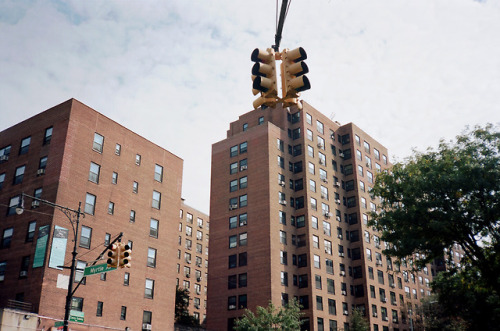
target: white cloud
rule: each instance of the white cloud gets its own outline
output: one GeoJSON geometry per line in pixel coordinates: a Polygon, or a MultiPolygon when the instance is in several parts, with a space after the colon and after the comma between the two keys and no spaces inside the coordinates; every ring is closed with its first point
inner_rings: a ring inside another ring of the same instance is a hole
{"type": "MultiPolygon", "coordinates": [[[[269,0],[249,1],[124,1],[117,1],[2,1],[0,5],[0,106],[2,110],[1,130],[72,97],[81,101],[172,152],[185,160],[183,191],[188,204],[208,212],[211,143],[224,139],[230,122],[251,109],[252,100],[249,56],[253,49],[270,47],[274,43],[275,3],[269,0]]],[[[307,51],[312,89],[303,93],[304,99],[328,116],[332,114],[342,123],[353,122],[389,148],[390,152],[402,158],[415,146],[421,149],[436,144],[440,137],[451,138],[469,124],[500,122],[500,41],[497,36],[500,26],[500,3],[495,1],[481,2],[470,0],[421,0],[405,1],[331,0],[308,2],[292,1],[283,32],[282,48],[304,47],[307,51]]]]}

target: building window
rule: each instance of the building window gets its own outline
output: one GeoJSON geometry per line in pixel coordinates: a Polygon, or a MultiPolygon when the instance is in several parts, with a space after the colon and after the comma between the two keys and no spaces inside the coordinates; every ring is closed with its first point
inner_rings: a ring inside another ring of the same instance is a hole
{"type": "Polygon", "coordinates": [[[75,270],[74,281],[76,283],[82,281],[82,285],[86,283],[84,275],[84,269],[86,268],[87,264],[86,262],[82,261],[77,261],[76,266],[77,269],[75,270]]]}
{"type": "Polygon", "coordinates": [[[91,244],[91,240],[92,230],[90,227],[82,226],[80,237],[80,245],[78,246],[85,248],[90,249],[91,244]]]}
{"type": "Polygon", "coordinates": [[[95,209],[96,200],[96,196],[89,193],[87,193],[86,196],[86,200],[84,210],[85,213],[92,215],[94,215],[95,209]]]}
{"type": "Polygon", "coordinates": [[[244,123],[243,126],[243,131],[247,131],[248,129],[248,123],[244,123]]]}
{"type": "Polygon", "coordinates": [[[115,147],[115,154],[119,156],[121,153],[121,146],[120,144],[116,144],[115,147]]]}
{"type": "Polygon", "coordinates": [[[239,178],[239,188],[242,189],[246,188],[247,186],[247,176],[246,176],[239,178]]]}
{"type": "Polygon", "coordinates": [[[238,296],[238,309],[246,309],[247,307],[247,295],[245,294],[238,296]]]}
{"type": "Polygon", "coordinates": [[[129,286],[130,280],[130,273],[126,272],[124,274],[124,284],[122,285],[126,286],[129,286]]]}
{"type": "Polygon", "coordinates": [[[156,209],[160,209],[161,199],[161,193],[156,191],[153,191],[152,202],[152,207],[156,209]]]}
{"type": "Polygon", "coordinates": [[[247,213],[243,213],[245,214],[240,214],[239,217],[239,224],[240,228],[242,226],[246,226],[247,224],[247,213]]]}
{"type": "Polygon", "coordinates": [[[136,214],[135,210],[131,210],[130,213],[130,222],[135,222],[136,214]]]}
{"type": "Polygon", "coordinates": [[[156,264],[156,249],[152,248],[148,248],[148,252],[147,265],[149,267],[155,268],[156,264]]]}
{"type": "Polygon", "coordinates": [[[231,181],[230,182],[230,192],[233,192],[237,190],[238,188],[238,180],[236,179],[231,181]]]}
{"type": "Polygon", "coordinates": [[[37,175],[41,175],[45,173],[45,170],[47,166],[47,163],[48,157],[46,156],[40,158],[39,163],[37,174],[37,175]]]}
{"type": "Polygon", "coordinates": [[[233,229],[237,227],[237,216],[233,216],[229,218],[229,229],[233,229]]]}
{"type": "Polygon", "coordinates": [[[153,299],[154,289],[154,280],[150,279],[146,279],[145,286],[145,298],[153,299]]]}
{"type": "Polygon", "coordinates": [[[103,149],[104,137],[101,135],[97,133],[95,133],[94,136],[93,146],[93,150],[98,152],[101,153],[102,153],[103,149]]]}
{"type": "Polygon", "coordinates": [[[53,131],[53,127],[50,127],[45,130],[45,132],[43,141],[43,145],[50,144],[50,143],[52,136],[53,131]]]}
{"type": "Polygon", "coordinates": [[[364,141],[364,148],[366,153],[370,153],[370,144],[368,142],[364,141]]]}
{"type": "Polygon", "coordinates": [[[316,255],[314,255],[314,267],[319,269],[320,267],[320,256],[316,255]]]}
{"type": "Polygon", "coordinates": [[[154,179],[159,182],[162,182],[163,178],[163,167],[157,164],[155,164],[155,168],[154,179]]]}
{"type": "Polygon", "coordinates": [[[135,164],[138,165],[142,164],[141,163],[141,156],[140,154],[136,154],[135,160],[135,164]]]}
{"type": "Polygon", "coordinates": [[[229,269],[234,268],[237,266],[237,256],[235,253],[234,255],[230,255],[228,258],[228,267],[229,269]]]}
{"type": "Polygon", "coordinates": [[[22,139],[19,151],[19,155],[26,154],[28,152],[31,140],[31,137],[27,137],[23,139],[22,139]]]}
{"type": "Polygon", "coordinates": [[[264,117],[262,116],[258,118],[258,125],[260,125],[264,123],[264,117]]]}
{"type": "Polygon", "coordinates": [[[1,261],[0,264],[0,282],[3,282],[5,279],[5,274],[7,263],[5,261],[1,261]]]}
{"type": "Polygon", "coordinates": [[[33,221],[28,224],[26,239],[26,242],[33,242],[36,228],[36,221],[33,221]]]}
{"type": "Polygon", "coordinates": [[[236,296],[231,296],[229,297],[228,298],[228,310],[236,310],[236,296]]]}
{"type": "Polygon", "coordinates": [[[158,231],[159,221],[154,219],[151,219],[150,222],[150,234],[149,232],[150,237],[158,238],[158,231]]]}
{"type": "Polygon", "coordinates": [[[138,193],[138,184],[139,186],[138,182],[134,181],[133,184],[133,193],[138,193]]]}
{"type": "Polygon", "coordinates": [[[17,167],[15,172],[15,176],[13,181],[13,185],[15,185],[21,183],[23,180],[24,175],[25,171],[25,166],[23,165],[24,166],[17,167]]]}
{"type": "Polygon", "coordinates": [[[280,243],[285,244],[286,246],[287,242],[286,233],[285,231],[281,231],[280,229],[280,243]]]}
{"type": "Polygon", "coordinates": [[[233,235],[229,237],[229,247],[230,249],[233,248],[237,247],[237,235],[233,235]]]}
{"type": "Polygon", "coordinates": [[[111,202],[111,200],[108,204],[108,214],[113,215],[114,213],[114,202],[111,202]]]}
{"type": "Polygon", "coordinates": [[[92,162],[91,161],[88,180],[92,182],[97,183],[99,182],[100,167],[101,166],[97,164],[92,162]]]}
{"type": "Polygon", "coordinates": [[[71,308],[71,310],[82,311],[83,309],[83,298],[77,297],[72,297],[71,308]]]}
{"type": "Polygon", "coordinates": [[[126,320],[127,307],[125,306],[121,306],[120,320],[126,320]]]}
{"type": "Polygon", "coordinates": [[[232,146],[230,149],[230,157],[234,157],[238,155],[238,146],[236,145],[237,146],[232,146]]]}
{"type": "Polygon", "coordinates": [[[102,301],[98,301],[97,304],[96,316],[98,317],[102,317],[103,307],[103,303],[102,301]]]}
{"type": "Polygon", "coordinates": [[[238,172],[238,162],[233,162],[235,163],[231,163],[230,166],[230,174],[234,174],[238,172]]]}
{"type": "Polygon", "coordinates": [[[7,212],[7,216],[16,214],[16,209],[19,205],[21,200],[21,198],[19,194],[18,196],[12,197],[9,202],[9,207],[7,212]]]}
{"type": "Polygon", "coordinates": [[[240,207],[244,207],[247,206],[247,195],[243,195],[239,197],[239,199],[240,207]]]}
{"type": "Polygon", "coordinates": [[[0,174],[0,190],[2,189],[5,179],[5,173],[1,173],[3,174],[0,174]]]}
{"type": "Polygon", "coordinates": [[[239,234],[239,245],[242,246],[246,246],[247,244],[247,234],[246,232],[244,233],[239,234]]]}

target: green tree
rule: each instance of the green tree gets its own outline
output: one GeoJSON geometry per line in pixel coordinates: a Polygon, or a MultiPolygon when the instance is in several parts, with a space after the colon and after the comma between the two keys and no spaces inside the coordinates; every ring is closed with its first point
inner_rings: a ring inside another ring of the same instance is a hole
{"type": "Polygon", "coordinates": [[[199,326],[199,321],[193,316],[189,314],[189,301],[190,299],[188,290],[183,288],[177,287],[176,289],[175,312],[175,319],[176,323],[184,325],[193,326],[199,326]]]}
{"type": "MultiPolygon", "coordinates": [[[[441,141],[437,150],[429,149],[424,153],[414,152],[412,156],[403,162],[394,164],[391,170],[378,175],[371,193],[381,198],[379,213],[372,213],[372,219],[369,223],[382,233],[381,239],[391,244],[383,253],[400,259],[408,258],[415,270],[436,259],[446,257],[443,252],[450,251],[456,242],[465,250],[460,269],[455,268],[450,264],[446,273],[433,282],[434,290],[438,292],[438,299],[449,313],[465,313],[465,309],[474,309],[472,303],[467,301],[464,297],[476,297],[485,291],[490,294],[486,303],[489,311],[497,311],[499,306],[498,295],[500,291],[500,156],[500,133],[491,125],[467,130],[452,142],[441,141]],[[462,310],[452,309],[453,302],[447,301],[445,295],[465,303],[462,310]]],[[[467,320],[471,328],[478,322],[477,315],[467,314],[460,316],[467,320]]],[[[484,316],[488,321],[494,324],[494,316],[484,316]]]]}
{"type": "Polygon", "coordinates": [[[456,314],[450,314],[447,310],[446,306],[442,305],[438,300],[439,299],[437,295],[432,295],[424,298],[421,302],[416,314],[421,316],[422,326],[426,331],[466,331],[468,327],[467,323],[461,318],[456,316],[456,314]]]}
{"type": "Polygon", "coordinates": [[[300,318],[302,314],[300,311],[300,307],[296,300],[292,300],[290,303],[283,307],[277,308],[271,301],[267,307],[256,306],[256,314],[246,308],[244,316],[237,320],[235,330],[242,331],[267,331],[276,330],[291,331],[300,330],[301,321],[300,318]]]}
{"type": "Polygon", "coordinates": [[[352,311],[350,319],[350,326],[349,330],[352,331],[369,331],[370,327],[369,323],[360,310],[356,308],[352,311]]]}

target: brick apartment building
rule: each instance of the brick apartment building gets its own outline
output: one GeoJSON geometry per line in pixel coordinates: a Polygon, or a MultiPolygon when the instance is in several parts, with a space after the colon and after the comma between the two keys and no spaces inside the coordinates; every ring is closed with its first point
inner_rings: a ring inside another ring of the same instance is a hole
{"type": "MultiPolygon", "coordinates": [[[[189,213],[208,226],[208,216],[185,205],[181,198],[183,160],[74,99],[71,99],[0,132],[0,304],[0,308],[10,307],[13,303],[39,315],[38,329],[50,330],[57,320],[63,319],[70,270],[58,266],[70,266],[74,235],[69,219],[63,212],[45,204],[25,197],[23,214],[18,215],[15,211],[23,193],[77,210],[80,203],[86,217],[80,217],[80,227],[77,239],[77,268],[81,268],[97,259],[100,253],[122,232],[122,241],[132,246],[132,267],[89,276],[75,292],[71,309],[84,313],[84,323],[69,323],[72,330],[174,330],[175,287],[181,281],[175,267],[180,257],[178,240],[179,212],[189,213]]],[[[206,288],[206,261],[200,267],[200,288],[206,288]]],[[[201,303],[199,308],[192,307],[200,318],[206,314],[201,303]]],[[[205,293],[202,289],[197,297],[202,304],[205,300],[205,293]]],[[[75,284],[83,277],[82,271],[76,271],[75,284]]],[[[208,227],[203,230],[203,238],[208,238],[208,227]]]]}
{"type": "Polygon", "coordinates": [[[370,197],[369,190],[377,173],[389,167],[388,150],[353,123],[342,125],[331,120],[303,101],[303,110],[296,107],[284,108],[279,104],[274,108],[260,108],[242,115],[230,125],[226,139],[212,145],[211,214],[207,330],[231,330],[236,318],[243,314],[245,308],[255,311],[256,306],[267,306],[270,300],[279,307],[295,297],[303,307],[303,330],[328,330],[347,329],[353,308],[360,308],[369,319],[371,330],[389,331],[410,330],[412,321],[409,311],[419,304],[420,299],[430,294],[429,284],[435,271],[435,266],[429,266],[417,274],[410,273],[405,265],[399,265],[381,253],[386,244],[379,240],[379,234],[367,225],[370,211],[375,211],[376,201],[370,197]]]}

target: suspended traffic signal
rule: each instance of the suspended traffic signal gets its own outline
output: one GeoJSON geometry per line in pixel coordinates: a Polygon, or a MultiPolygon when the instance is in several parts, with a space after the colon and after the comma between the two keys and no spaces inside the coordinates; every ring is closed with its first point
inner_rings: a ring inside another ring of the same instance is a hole
{"type": "Polygon", "coordinates": [[[131,262],[131,249],[129,245],[127,244],[122,244],[121,242],[120,247],[119,267],[120,266],[122,268],[126,267],[129,268],[131,267],[130,260],[131,262]]]}
{"type": "Polygon", "coordinates": [[[263,50],[256,48],[251,55],[251,60],[255,62],[252,68],[253,92],[254,95],[261,94],[253,103],[254,109],[255,109],[263,105],[273,107],[276,105],[278,99],[277,92],[277,77],[276,70],[275,53],[273,49],[269,48],[267,50],[263,50]]]}
{"type": "Polygon", "coordinates": [[[107,266],[110,268],[117,268],[117,267],[119,264],[120,253],[120,249],[119,245],[115,244],[111,244],[113,245],[108,246],[109,251],[108,252],[107,266]]]}
{"type": "Polygon", "coordinates": [[[282,55],[282,66],[281,66],[283,98],[283,107],[299,104],[297,99],[302,91],[310,89],[311,87],[309,80],[305,74],[309,72],[309,70],[306,64],[303,60],[307,59],[307,55],[305,51],[302,47],[300,47],[293,50],[283,50],[282,55]]]}

